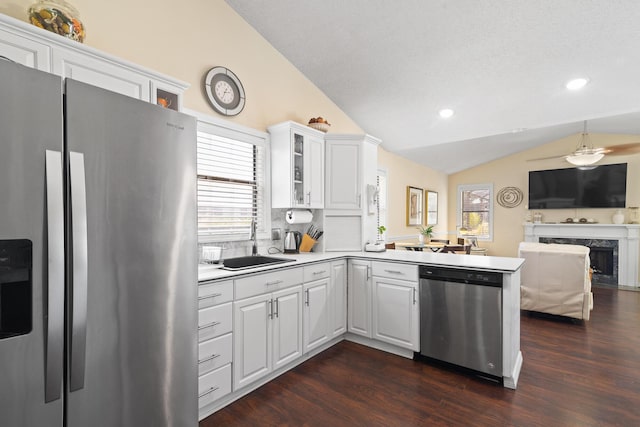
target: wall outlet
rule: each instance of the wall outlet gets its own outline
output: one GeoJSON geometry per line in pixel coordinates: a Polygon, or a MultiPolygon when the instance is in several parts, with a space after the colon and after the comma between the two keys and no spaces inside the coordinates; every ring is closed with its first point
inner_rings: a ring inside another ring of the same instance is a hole
{"type": "Polygon", "coordinates": [[[275,241],[277,240],[281,240],[282,236],[281,235],[281,229],[279,228],[273,228],[271,231],[271,240],[275,241]]]}

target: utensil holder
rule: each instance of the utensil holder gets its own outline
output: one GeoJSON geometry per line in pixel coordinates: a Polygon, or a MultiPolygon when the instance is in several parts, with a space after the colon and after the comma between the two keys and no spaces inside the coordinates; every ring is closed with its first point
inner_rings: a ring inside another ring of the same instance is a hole
{"type": "Polygon", "coordinates": [[[317,241],[309,236],[309,235],[305,233],[302,237],[302,239],[299,250],[301,252],[310,252],[317,241]]]}

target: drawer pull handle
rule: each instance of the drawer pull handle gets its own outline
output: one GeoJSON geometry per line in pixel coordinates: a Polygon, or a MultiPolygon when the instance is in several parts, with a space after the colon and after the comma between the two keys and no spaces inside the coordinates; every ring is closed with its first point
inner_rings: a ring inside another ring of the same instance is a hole
{"type": "Polygon", "coordinates": [[[215,293],[210,295],[204,296],[197,297],[199,301],[207,299],[214,298],[222,296],[222,294],[220,293],[215,293]]]}
{"type": "Polygon", "coordinates": [[[325,270],[321,270],[323,271],[316,271],[312,273],[313,275],[317,275],[326,273],[327,271],[325,270]]]}
{"type": "Polygon", "coordinates": [[[400,271],[394,270],[390,270],[386,269],[384,271],[391,274],[404,274],[400,271]]]}
{"type": "Polygon", "coordinates": [[[200,360],[198,360],[198,364],[201,364],[217,358],[221,356],[221,354],[214,354],[210,356],[200,360]]]}
{"type": "Polygon", "coordinates": [[[275,280],[277,281],[270,282],[266,282],[266,284],[267,286],[276,285],[284,282],[281,280],[275,280]]]}
{"type": "Polygon", "coordinates": [[[217,386],[210,388],[204,392],[199,394],[198,397],[199,398],[201,398],[209,394],[210,394],[219,389],[219,387],[217,386]]]}
{"type": "Polygon", "coordinates": [[[209,328],[214,327],[222,323],[218,321],[215,321],[208,324],[201,326],[198,327],[198,331],[209,328]]]}

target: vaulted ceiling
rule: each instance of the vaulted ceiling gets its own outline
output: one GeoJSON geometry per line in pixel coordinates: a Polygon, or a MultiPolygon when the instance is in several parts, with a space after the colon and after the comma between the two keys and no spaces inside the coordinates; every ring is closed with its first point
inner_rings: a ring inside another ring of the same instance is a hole
{"type": "Polygon", "coordinates": [[[640,134],[640,1],[634,0],[346,0],[226,0],[238,13],[362,128],[382,140],[385,149],[446,173],[451,173],[581,132],[583,120],[589,120],[589,132],[640,134]],[[575,77],[586,77],[590,82],[580,91],[568,91],[564,84],[575,77]],[[437,112],[444,108],[454,109],[455,114],[450,119],[442,119],[437,112]]]}

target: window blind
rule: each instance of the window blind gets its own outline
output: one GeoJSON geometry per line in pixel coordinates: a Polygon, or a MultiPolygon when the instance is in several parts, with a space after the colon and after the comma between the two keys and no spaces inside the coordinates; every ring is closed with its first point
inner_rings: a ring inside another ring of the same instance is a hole
{"type": "Polygon", "coordinates": [[[198,225],[199,241],[222,241],[248,239],[252,220],[256,219],[258,232],[265,229],[264,217],[265,157],[265,147],[199,131],[197,145],[198,205],[198,225]]]}

